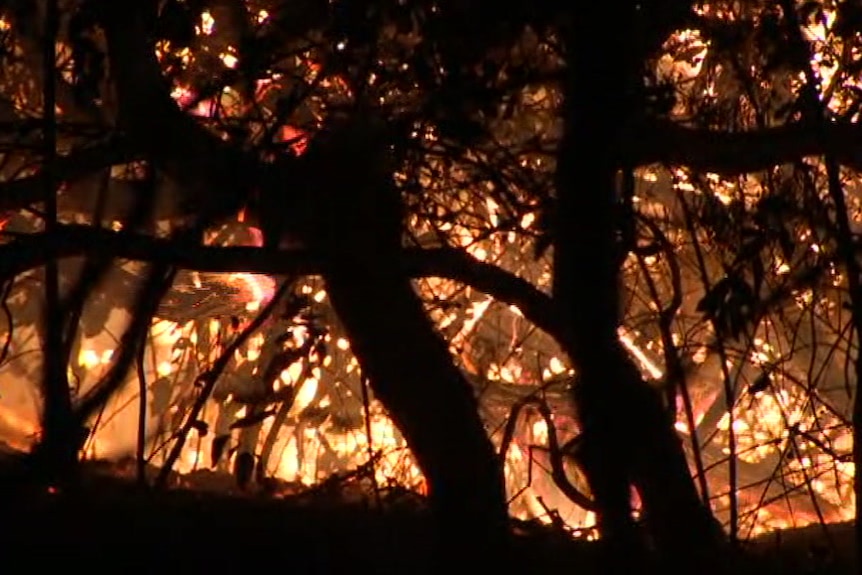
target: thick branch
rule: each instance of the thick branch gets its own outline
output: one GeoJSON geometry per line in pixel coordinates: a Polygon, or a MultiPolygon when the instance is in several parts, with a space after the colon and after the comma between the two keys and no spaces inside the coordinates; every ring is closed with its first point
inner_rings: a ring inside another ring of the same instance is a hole
{"type": "MultiPolygon", "coordinates": [[[[306,275],[319,274],[325,271],[324,259],[306,249],[267,250],[253,247],[228,247],[192,246],[131,232],[120,232],[80,225],[60,225],[54,234],[28,234],[13,242],[0,246],[0,278],[8,278],[45,264],[49,259],[78,256],[86,254],[149,262],[170,264],[179,268],[208,272],[246,272],[276,275],[306,275]]],[[[437,276],[462,282],[507,304],[516,306],[532,322],[541,329],[557,337],[563,332],[563,324],[559,321],[550,297],[528,282],[494,265],[479,261],[460,250],[441,248],[437,249],[404,249],[401,255],[401,263],[412,278],[437,276]]]]}
{"type": "MultiPolygon", "coordinates": [[[[309,251],[299,249],[274,251],[250,247],[183,246],[179,243],[138,234],[111,231],[84,226],[59,226],[55,235],[32,234],[0,247],[0,277],[10,277],[43,264],[50,258],[67,257],[98,253],[110,257],[165,264],[187,269],[210,272],[249,272],[276,275],[302,275],[322,273],[322,259],[309,251]]],[[[401,263],[410,277],[438,276],[462,282],[507,304],[517,306],[528,320],[560,341],[565,331],[550,297],[525,280],[491,264],[481,262],[458,250],[441,248],[437,249],[406,249],[400,254],[401,263]]]]}
{"type": "MultiPolygon", "coordinates": [[[[67,155],[57,157],[52,167],[54,179],[59,182],[73,182],[89,175],[101,169],[135,160],[137,156],[122,142],[117,138],[112,138],[102,143],[78,149],[67,155]]],[[[42,189],[44,185],[44,174],[40,172],[36,175],[12,180],[0,184],[0,210],[10,210],[19,209],[42,201],[42,189]]]]}
{"type": "Polygon", "coordinates": [[[807,156],[832,155],[843,164],[856,169],[862,169],[862,127],[854,123],[834,123],[823,125],[796,123],[778,127],[741,132],[731,132],[689,128],[670,122],[662,122],[636,129],[624,144],[624,154],[636,164],[663,163],[686,166],[703,171],[727,174],[736,174],[763,170],[779,164],[793,162],[807,156]]]}
{"type": "Polygon", "coordinates": [[[189,193],[189,200],[198,203],[203,219],[229,215],[240,208],[249,190],[254,186],[259,172],[255,159],[220,139],[181,111],[170,95],[170,86],[163,76],[157,59],[153,39],[146,34],[147,10],[152,8],[150,3],[141,2],[123,3],[106,3],[105,25],[109,49],[109,59],[119,104],[119,125],[126,130],[134,146],[147,153],[157,166],[182,184],[189,193]]]}
{"type": "Polygon", "coordinates": [[[405,250],[403,260],[409,274],[415,278],[433,276],[437,276],[461,282],[500,301],[517,307],[529,321],[541,329],[557,338],[563,337],[567,330],[565,324],[561,321],[551,298],[528,281],[491,264],[479,261],[460,250],[443,248],[433,249],[405,250]]]}
{"type": "Polygon", "coordinates": [[[8,278],[43,265],[52,259],[85,255],[116,258],[157,263],[165,263],[186,269],[211,272],[229,272],[248,271],[271,274],[317,274],[322,270],[321,260],[306,250],[283,250],[275,252],[252,247],[216,247],[183,245],[177,242],[129,232],[114,232],[106,229],[80,225],[62,225],[52,234],[37,233],[24,235],[13,242],[0,246],[0,277],[8,278]]]}

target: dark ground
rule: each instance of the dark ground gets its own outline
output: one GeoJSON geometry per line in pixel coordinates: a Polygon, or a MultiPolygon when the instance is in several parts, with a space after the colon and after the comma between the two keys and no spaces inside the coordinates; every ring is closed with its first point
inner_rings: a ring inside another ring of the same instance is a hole
{"type": "MultiPolygon", "coordinates": [[[[418,573],[465,572],[465,565],[440,566],[434,563],[426,512],[418,498],[390,495],[385,513],[334,490],[276,500],[268,496],[234,495],[179,489],[157,492],[138,489],[127,481],[90,472],[75,493],[55,493],[9,484],[2,487],[0,502],[3,518],[0,530],[0,573],[32,573],[50,568],[93,573],[202,573],[245,572],[305,574],[418,573]]],[[[733,569],[737,573],[778,574],[853,574],[848,558],[852,548],[852,527],[844,525],[831,528],[832,548],[824,540],[822,528],[811,528],[765,537],[748,546],[746,568],[733,569]]],[[[596,574],[596,544],[574,541],[553,528],[529,529],[519,524],[516,553],[524,565],[511,565],[511,573],[540,574],[596,574]]],[[[702,569],[692,566],[691,574],[701,573],[702,569]]]]}

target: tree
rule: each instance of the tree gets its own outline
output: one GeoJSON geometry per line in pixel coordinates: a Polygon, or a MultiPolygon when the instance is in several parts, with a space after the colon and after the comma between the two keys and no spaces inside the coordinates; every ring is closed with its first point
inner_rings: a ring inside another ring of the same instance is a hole
{"type": "MultiPolygon", "coordinates": [[[[650,546],[679,563],[713,552],[722,539],[710,513],[708,475],[696,416],[727,414],[730,537],[740,534],[737,418],[745,412],[729,362],[748,369],[748,352],[779,317],[789,315],[800,289],[829,290],[830,301],[846,301],[853,331],[859,316],[855,230],[841,174],[858,167],[854,46],[857,24],[854,3],[767,3],[743,7],[717,2],[616,2],[588,12],[539,1],[503,9],[485,2],[136,2],[129,5],[93,0],[68,3],[7,1],[3,21],[9,73],[3,83],[10,149],[0,206],[24,218],[24,235],[11,228],[3,271],[10,294],[20,274],[45,265],[43,436],[34,454],[54,481],[71,475],[85,427],[127,380],[180,269],[269,273],[285,278],[284,293],[300,277],[318,273],[362,371],[404,435],[430,485],[431,497],[448,544],[481,553],[506,546],[508,533],[502,465],[479,417],[472,377],[486,378],[490,368],[477,354],[457,368],[441,334],[442,301],[422,302],[410,278],[450,278],[514,307],[565,351],[577,375],[572,394],[582,435],[568,444],[590,487],[572,485],[557,448],[555,479],[572,499],[594,508],[612,559],[620,548],[646,548],[631,509],[631,489],[638,491],[650,546]],[[142,261],[138,294],[127,303],[131,316],[107,375],[73,400],[65,372],[95,298],[117,258],[142,261]],[[725,405],[696,405],[689,362],[696,352],[678,341],[690,317],[713,335],[689,337],[718,358],[725,405]],[[662,352],[663,376],[658,389],[647,382],[617,332],[639,321],[662,352]],[[218,247],[202,239],[241,213],[264,231],[263,247],[218,247]],[[673,426],[683,419],[692,441],[688,457],[673,426]],[[57,260],[80,256],[85,262],[65,271],[57,260]],[[720,200],[740,173],[738,196],[720,200]],[[608,26],[622,39],[606,49],[608,26]],[[126,178],[111,177],[120,164],[130,168],[126,178]],[[684,186],[704,196],[673,195],[684,186]],[[665,184],[647,188],[658,172],[665,184]],[[623,314],[622,300],[638,301],[623,314]]],[[[251,330],[233,329],[226,353],[203,374],[169,461],[174,463],[202,408],[251,330]]],[[[752,396],[793,376],[780,358],[757,364],[752,396]]],[[[283,366],[311,357],[311,346],[275,352],[283,366]]],[[[844,357],[857,359],[852,334],[833,340],[844,357]]],[[[290,408],[293,398],[265,396],[290,408]]]]}

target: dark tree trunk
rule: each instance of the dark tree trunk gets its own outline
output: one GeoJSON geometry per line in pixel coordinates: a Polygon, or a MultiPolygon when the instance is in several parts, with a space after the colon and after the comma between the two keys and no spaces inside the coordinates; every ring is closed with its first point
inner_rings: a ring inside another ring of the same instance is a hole
{"type": "Polygon", "coordinates": [[[405,437],[428,481],[432,506],[446,551],[482,558],[483,564],[499,559],[508,541],[509,531],[502,466],[478,414],[473,388],[453,363],[445,341],[435,332],[400,260],[402,220],[400,202],[385,164],[385,145],[376,145],[367,127],[355,123],[316,140],[319,150],[313,146],[302,159],[319,176],[304,205],[296,208],[301,219],[300,227],[311,225],[304,240],[311,248],[323,251],[327,264],[324,274],[331,302],[347,333],[364,375],[368,377],[376,397],[382,402],[405,437]],[[344,159],[336,171],[316,164],[320,158],[328,164],[332,158],[344,159]]]}
{"type": "Polygon", "coordinates": [[[580,376],[574,395],[584,432],[584,446],[581,459],[599,509],[599,521],[611,549],[638,546],[630,506],[630,487],[638,488],[651,537],[662,552],[685,555],[696,542],[714,542],[716,533],[710,514],[700,500],[690,475],[682,447],[658,396],[645,383],[618,340],[619,308],[620,216],[622,212],[617,189],[623,159],[618,156],[619,144],[626,136],[628,118],[633,117],[640,71],[636,47],[626,45],[626,39],[634,36],[634,29],[629,27],[623,14],[608,14],[597,21],[613,22],[617,54],[609,48],[603,27],[581,19],[567,31],[566,46],[569,51],[569,66],[565,86],[564,137],[558,157],[554,296],[570,327],[565,346],[580,376]]]}
{"type": "Polygon", "coordinates": [[[450,534],[448,543],[491,552],[505,539],[508,526],[501,466],[479,418],[472,389],[452,362],[444,342],[433,331],[420,302],[406,278],[395,265],[372,261],[343,263],[326,278],[331,300],[353,343],[353,349],[365,374],[369,376],[375,395],[386,406],[414,453],[429,483],[431,499],[440,523],[440,533],[450,534]]]}
{"type": "MultiPolygon", "coordinates": [[[[43,376],[42,389],[43,401],[41,454],[39,463],[47,481],[65,483],[71,479],[77,463],[78,453],[72,414],[72,406],[67,374],[68,357],[64,352],[64,324],[68,318],[61,302],[59,269],[57,261],[48,261],[45,270],[45,301],[43,327],[43,376]]],[[[57,93],[54,73],[56,52],[55,44],[60,20],[59,8],[56,0],[49,0],[46,4],[42,49],[43,61],[43,73],[44,167],[44,188],[45,230],[50,234],[57,222],[56,180],[53,173],[56,156],[57,120],[56,111],[57,93]]]]}

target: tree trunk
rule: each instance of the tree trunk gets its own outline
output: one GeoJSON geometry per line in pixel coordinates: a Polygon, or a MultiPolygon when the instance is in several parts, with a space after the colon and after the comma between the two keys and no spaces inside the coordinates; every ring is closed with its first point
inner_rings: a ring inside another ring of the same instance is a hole
{"type": "MultiPolygon", "coordinates": [[[[607,40],[601,27],[581,21],[568,31],[566,45],[570,52],[565,88],[564,137],[558,154],[554,297],[571,328],[564,345],[580,375],[574,396],[584,432],[582,462],[598,507],[600,525],[612,549],[639,545],[630,511],[630,488],[638,488],[652,540],[664,555],[683,557],[699,543],[710,544],[716,535],[710,513],[700,501],[688,469],[682,446],[658,397],[643,380],[618,340],[619,311],[620,207],[616,185],[622,162],[618,144],[626,136],[627,118],[633,116],[639,66],[630,54],[621,57],[603,49],[607,40]]],[[[626,36],[626,18],[608,16],[622,38],[626,36]]]]}
{"type": "Polygon", "coordinates": [[[345,327],[364,373],[369,376],[375,396],[386,406],[414,453],[428,481],[441,532],[451,535],[447,543],[463,544],[491,552],[507,536],[507,515],[501,466],[479,418],[472,389],[452,362],[444,342],[432,329],[419,300],[405,276],[393,265],[368,260],[361,262],[343,262],[327,278],[328,289],[333,305],[345,327]]]}
{"type": "Polygon", "coordinates": [[[466,554],[482,560],[485,565],[500,558],[510,536],[502,466],[478,414],[478,405],[471,385],[453,363],[445,342],[435,331],[399,259],[402,229],[400,201],[384,159],[386,144],[377,145],[367,126],[356,123],[319,138],[302,158],[308,168],[318,174],[316,188],[307,192],[305,204],[296,208],[300,226],[309,226],[301,241],[323,254],[327,263],[324,275],[330,300],[345,329],[364,375],[368,376],[376,398],[382,402],[405,437],[429,483],[431,503],[444,549],[457,557],[466,554]],[[334,157],[344,160],[335,171],[328,165],[334,157]],[[321,157],[327,166],[316,164],[321,157]]]}

